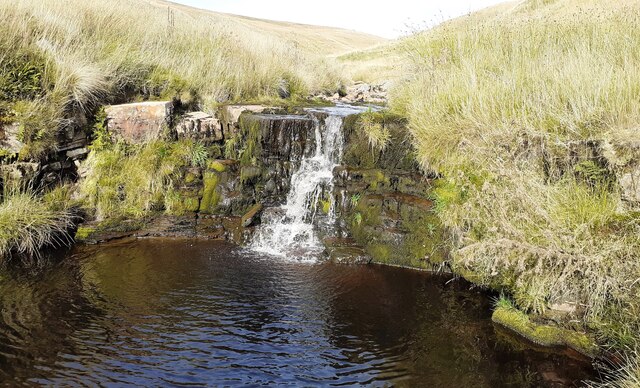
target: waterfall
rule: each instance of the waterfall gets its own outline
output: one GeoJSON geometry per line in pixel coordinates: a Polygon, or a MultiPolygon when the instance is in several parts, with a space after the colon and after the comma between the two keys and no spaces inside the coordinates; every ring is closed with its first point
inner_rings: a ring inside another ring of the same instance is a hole
{"type": "MultiPolygon", "coordinates": [[[[299,168],[291,175],[291,188],[287,197],[286,204],[279,208],[267,209],[263,217],[263,223],[256,232],[250,246],[252,250],[277,256],[285,257],[302,261],[314,261],[322,253],[324,246],[315,233],[313,222],[318,210],[318,205],[324,190],[332,193],[333,169],[341,160],[344,139],[342,133],[343,115],[330,115],[323,121],[312,115],[315,125],[315,151],[312,156],[303,158],[299,168]]],[[[334,196],[330,195],[330,206],[329,217],[334,216],[334,196]]]]}

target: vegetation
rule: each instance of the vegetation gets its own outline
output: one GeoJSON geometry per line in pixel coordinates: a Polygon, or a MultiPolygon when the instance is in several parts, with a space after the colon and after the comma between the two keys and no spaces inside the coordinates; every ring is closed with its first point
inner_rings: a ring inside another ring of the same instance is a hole
{"type": "Polygon", "coordinates": [[[0,198],[0,259],[9,259],[13,256],[20,259],[26,264],[33,264],[40,256],[40,249],[46,246],[52,246],[57,247],[67,245],[71,242],[70,232],[74,223],[74,216],[70,206],[69,190],[65,188],[59,188],[43,196],[39,196],[30,191],[6,190],[5,194],[0,198]]]}
{"type": "Polygon", "coordinates": [[[633,346],[640,332],[640,259],[640,221],[639,204],[623,200],[616,178],[616,167],[640,156],[634,146],[640,138],[636,129],[640,122],[640,36],[633,31],[640,20],[640,7],[636,1],[525,1],[503,5],[447,23],[409,38],[402,43],[412,65],[411,76],[394,92],[393,109],[407,117],[422,168],[443,177],[433,195],[443,224],[452,232],[452,266],[478,283],[510,292],[519,310],[543,315],[551,306],[569,302],[581,307],[573,315],[599,334],[602,339],[615,346],[633,346]],[[607,153],[608,147],[626,151],[607,153]]]}
{"type": "Polygon", "coordinates": [[[631,351],[622,364],[622,366],[613,366],[604,382],[593,383],[593,382],[586,384],[590,388],[635,388],[640,386],[640,356],[637,350],[631,351]]]}
{"type": "Polygon", "coordinates": [[[344,74],[352,81],[361,81],[367,83],[380,83],[397,79],[403,76],[407,68],[407,62],[403,51],[403,47],[396,41],[391,42],[387,42],[365,50],[355,51],[341,55],[336,58],[338,63],[342,65],[344,74]]]}
{"type": "Polygon", "coordinates": [[[105,149],[91,152],[85,166],[87,173],[81,184],[80,188],[86,207],[95,211],[95,216],[98,220],[115,219],[120,217],[141,218],[154,211],[170,211],[177,206],[180,199],[176,194],[175,185],[182,177],[183,167],[203,165],[206,161],[206,149],[199,143],[191,141],[170,142],[156,141],[141,145],[130,145],[119,143],[105,149]]]}
{"type": "MultiPolygon", "coordinates": [[[[101,104],[142,99],[179,98],[184,103],[210,107],[220,102],[275,97],[284,94],[293,97],[306,96],[313,91],[336,91],[342,82],[339,72],[323,58],[283,38],[275,24],[262,23],[262,31],[233,18],[183,7],[173,8],[168,3],[118,0],[107,2],[96,0],[67,2],[27,0],[16,2],[0,1],[0,115],[4,121],[15,121],[21,124],[21,140],[27,145],[21,156],[26,159],[41,158],[54,147],[57,131],[73,117],[91,112],[101,104]]],[[[332,51],[329,42],[322,42],[323,50],[332,51]]],[[[308,37],[303,41],[310,45],[314,42],[308,37]]],[[[368,41],[362,37],[362,45],[368,41]]]]}

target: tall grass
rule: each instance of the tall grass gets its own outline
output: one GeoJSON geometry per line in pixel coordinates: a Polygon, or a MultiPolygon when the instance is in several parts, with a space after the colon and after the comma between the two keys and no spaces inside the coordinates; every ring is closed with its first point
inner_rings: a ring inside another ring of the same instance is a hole
{"type": "Polygon", "coordinates": [[[58,247],[68,245],[71,241],[70,231],[75,221],[73,213],[67,205],[70,201],[66,196],[64,189],[58,189],[42,197],[28,191],[9,190],[0,201],[0,260],[6,260],[16,258],[28,264],[36,263],[41,248],[48,246],[58,247]]]}
{"type": "Polygon", "coordinates": [[[585,160],[577,166],[572,158],[575,147],[586,147],[587,141],[597,144],[615,143],[623,146],[636,140],[640,120],[640,34],[636,33],[640,18],[640,2],[635,1],[571,0],[539,1],[528,0],[501,6],[450,22],[402,42],[414,70],[393,95],[394,110],[408,117],[422,168],[439,173],[443,178],[435,194],[442,221],[453,233],[452,265],[463,273],[473,273],[476,280],[485,285],[509,290],[522,310],[542,314],[552,305],[570,302],[578,306],[573,319],[579,319],[614,344],[631,344],[640,332],[640,221],[638,204],[623,202],[615,184],[611,185],[613,159],[600,166],[601,160],[585,160]],[[585,170],[602,175],[585,178],[585,170]]]}
{"type": "Polygon", "coordinates": [[[3,116],[11,115],[22,124],[25,143],[37,145],[34,150],[25,150],[28,157],[42,156],[48,146],[54,142],[56,130],[74,115],[90,112],[100,104],[138,99],[181,98],[183,102],[197,104],[205,107],[224,101],[235,101],[278,96],[278,90],[284,85],[293,96],[304,96],[313,91],[336,90],[342,80],[337,70],[321,57],[315,56],[287,41],[226,19],[219,15],[195,11],[180,7],[167,7],[141,0],[72,0],[66,1],[44,0],[0,0],[0,84],[0,100],[13,102],[22,101],[21,105],[6,107],[3,116]],[[28,90],[21,90],[20,85],[34,86],[28,90]]]}

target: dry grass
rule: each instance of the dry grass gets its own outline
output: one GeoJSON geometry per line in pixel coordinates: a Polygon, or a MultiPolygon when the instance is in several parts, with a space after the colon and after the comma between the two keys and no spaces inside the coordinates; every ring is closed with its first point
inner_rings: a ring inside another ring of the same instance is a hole
{"type": "Polygon", "coordinates": [[[401,78],[407,71],[407,60],[398,41],[393,41],[364,50],[360,50],[347,53],[341,55],[336,58],[338,63],[342,65],[344,74],[352,81],[360,81],[372,84],[394,81],[401,78]]]}
{"type": "Polygon", "coordinates": [[[37,261],[40,249],[46,246],[59,247],[71,243],[69,232],[74,222],[74,216],[67,206],[70,198],[61,198],[66,196],[64,189],[59,189],[43,197],[37,196],[31,192],[10,191],[5,194],[0,202],[0,259],[5,260],[15,257],[29,264],[37,261]]]}
{"type": "MultiPolygon", "coordinates": [[[[640,220],[637,204],[623,202],[615,184],[611,185],[612,166],[586,159],[577,164],[568,157],[577,146],[586,155],[587,142],[614,144],[621,158],[639,157],[628,143],[634,141],[640,121],[640,35],[635,32],[640,21],[640,1],[613,2],[600,0],[578,1],[561,0],[543,1],[530,0],[507,4],[443,24],[433,30],[413,36],[402,43],[412,65],[411,76],[393,95],[394,110],[408,117],[422,167],[444,176],[435,196],[443,222],[455,233],[453,264],[463,272],[477,274],[482,284],[509,289],[521,309],[542,314],[552,303],[577,302],[579,318],[613,343],[631,343],[640,331],[639,307],[640,287],[640,220]]],[[[612,164],[626,160],[608,160],[612,164]]]]}
{"type": "Polygon", "coordinates": [[[159,6],[166,10],[169,7],[193,18],[213,19],[228,25],[231,29],[245,29],[257,34],[266,35],[292,45],[304,51],[325,56],[335,56],[358,50],[364,50],[383,43],[386,39],[376,36],[351,30],[337,28],[267,20],[196,9],[164,0],[149,0],[149,3],[159,6]]]}
{"type": "MultiPolygon", "coordinates": [[[[177,97],[187,104],[207,108],[220,102],[272,98],[277,98],[283,87],[295,98],[322,91],[336,91],[343,82],[339,69],[324,58],[325,54],[342,51],[350,35],[343,30],[335,33],[344,37],[333,43],[331,38],[321,39],[321,35],[331,29],[279,24],[250,20],[175,6],[167,7],[158,2],[139,0],[71,0],[62,2],[51,0],[0,0],[0,115],[3,120],[20,122],[23,126],[22,139],[27,145],[22,158],[41,158],[53,147],[57,130],[65,125],[68,119],[92,112],[98,105],[142,99],[165,99],[177,97]],[[297,27],[305,31],[303,41],[297,42],[282,38],[287,34],[293,35],[297,27]]],[[[357,48],[369,41],[354,33],[357,48]]]]}

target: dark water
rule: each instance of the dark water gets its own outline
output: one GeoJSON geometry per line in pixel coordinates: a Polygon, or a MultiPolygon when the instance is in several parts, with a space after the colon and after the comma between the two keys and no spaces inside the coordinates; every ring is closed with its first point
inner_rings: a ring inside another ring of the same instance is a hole
{"type": "Polygon", "coordinates": [[[253,256],[224,243],[146,240],[77,251],[72,257],[39,274],[0,273],[0,380],[4,385],[175,386],[203,385],[218,386],[241,385],[341,386],[345,385],[454,387],[547,386],[577,385],[592,373],[588,363],[570,355],[533,350],[491,325],[489,298],[460,281],[409,270],[376,266],[354,267],[325,264],[311,265],[253,256]]]}

